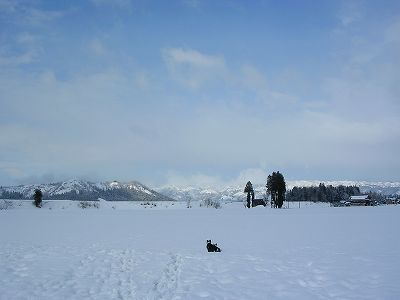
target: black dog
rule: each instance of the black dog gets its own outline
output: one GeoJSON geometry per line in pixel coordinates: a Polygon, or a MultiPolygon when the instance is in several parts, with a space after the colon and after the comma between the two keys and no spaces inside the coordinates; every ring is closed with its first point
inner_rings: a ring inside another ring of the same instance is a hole
{"type": "Polygon", "coordinates": [[[207,240],[207,247],[206,245],[208,252],[221,252],[221,249],[217,246],[217,242],[216,244],[212,244],[211,241],[212,240],[207,240]]]}

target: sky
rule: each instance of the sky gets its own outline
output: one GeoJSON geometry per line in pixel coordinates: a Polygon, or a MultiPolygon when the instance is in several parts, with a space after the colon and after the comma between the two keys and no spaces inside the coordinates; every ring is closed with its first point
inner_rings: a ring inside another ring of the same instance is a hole
{"type": "Polygon", "coordinates": [[[0,0],[0,185],[6,185],[49,182],[75,178],[93,180],[137,180],[151,186],[170,185],[205,185],[213,182],[228,183],[251,180],[257,183],[266,182],[266,175],[279,170],[286,179],[400,181],[400,1],[221,1],[193,0],[159,1],[129,0],[47,1],[0,0]]]}

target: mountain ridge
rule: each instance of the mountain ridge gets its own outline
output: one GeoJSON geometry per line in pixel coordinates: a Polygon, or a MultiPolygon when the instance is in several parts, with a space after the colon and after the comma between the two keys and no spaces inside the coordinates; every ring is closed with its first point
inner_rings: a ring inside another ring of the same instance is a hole
{"type": "MultiPolygon", "coordinates": [[[[35,189],[40,189],[43,193],[44,199],[67,200],[96,200],[100,198],[110,201],[180,201],[197,200],[216,199],[226,201],[242,201],[245,197],[243,192],[244,186],[235,185],[218,187],[205,187],[191,186],[181,187],[170,185],[151,189],[137,181],[130,181],[126,182],[112,181],[93,182],[89,181],[73,179],[60,182],[43,184],[36,184],[0,187],[0,198],[27,199],[32,199],[35,189]]],[[[296,186],[317,186],[321,183],[336,186],[341,185],[350,186],[354,185],[359,186],[362,193],[366,193],[370,191],[381,193],[387,195],[400,195],[400,182],[390,182],[382,181],[378,182],[360,181],[351,181],[347,180],[337,181],[303,180],[288,181],[287,182],[287,191],[296,186]]],[[[254,184],[256,198],[260,198],[264,197],[266,190],[264,184],[254,184]]]]}
{"type": "Polygon", "coordinates": [[[74,179],[52,183],[23,185],[3,187],[0,188],[0,198],[13,198],[32,199],[34,193],[36,189],[40,189],[42,191],[44,199],[67,200],[96,200],[100,198],[110,201],[174,201],[174,199],[161,194],[154,190],[149,188],[137,181],[122,182],[114,181],[93,182],[89,181],[74,179]]]}
{"type": "MultiPolygon", "coordinates": [[[[197,200],[216,199],[228,201],[243,201],[245,198],[244,190],[245,182],[242,186],[234,185],[217,188],[218,187],[205,187],[191,186],[181,187],[170,185],[154,189],[160,193],[173,198],[179,201],[183,201],[189,199],[197,200]]],[[[344,180],[340,181],[308,180],[290,180],[286,182],[287,191],[291,189],[295,186],[300,187],[304,187],[317,186],[321,183],[327,185],[337,186],[341,185],[348,186],[359,186],[361,193],[376,192],[386,195],[400,195],[400,182],[387,182],[383,181],[379,182],[359,181],[354,181],[344,180]]],[[[253,184],[256,198],[263,198],[266,192],[265,184],[253,184]]]]}

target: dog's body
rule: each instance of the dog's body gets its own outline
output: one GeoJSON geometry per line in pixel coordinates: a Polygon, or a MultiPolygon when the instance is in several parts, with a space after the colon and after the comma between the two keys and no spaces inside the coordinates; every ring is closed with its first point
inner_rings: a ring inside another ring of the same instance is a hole
{"type": "Polygon", "coordinates": [[[218,244],[213,244],[212,245],[211,240],[207,240],[207,247],[206,245],[208,252],[221,252],[221,249],[216,245],[218,244]]]}

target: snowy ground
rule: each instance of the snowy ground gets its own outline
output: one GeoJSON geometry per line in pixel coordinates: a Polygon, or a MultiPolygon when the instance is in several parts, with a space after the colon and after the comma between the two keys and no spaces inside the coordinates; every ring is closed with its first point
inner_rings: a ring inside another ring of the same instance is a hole
{"type": "Polygon", "coordinates": [[[318,205],[277,210],[261,207],[246,210],[239,202],[226,205],[221,209],[198,208],[194,203],[192,209],[185,208],[186,203],[146,208],[139,204],[134,207],[121,203],[114,209],[103,204],[99,209],[77,209],[75,205],[65,201],[63,210],[61,202],[49,203],[42,209],[33,209],[27,202],[15,209],[0,210],[0,299],[249,299],[400,299],[400,242],[398,235],[400,220],[400,206],[358,207],[332,208],[318,205]],[[207,239],[217,241],[223,253],[206,253],[205,243],[207,239]]]}

